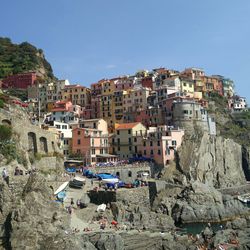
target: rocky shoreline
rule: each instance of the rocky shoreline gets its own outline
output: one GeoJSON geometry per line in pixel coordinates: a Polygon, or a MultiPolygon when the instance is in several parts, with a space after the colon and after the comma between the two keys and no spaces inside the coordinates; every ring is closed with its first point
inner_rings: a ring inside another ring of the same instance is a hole
{"type": "Polygon", "coordinates": [[[207,190],[207,186],[197,182],[181,191],[180,188],[160,192],[151,208],[148,189],[145,187],[117,192],[116,202],[111,202],[110,207],[101,216],[106,217],[109,222],[115,219],[119,225],[119,229],[110,226],[103,230],[99,229],[97,212],[95,204],[89,204],[88,208],[74,211],[74,216],[93,227],[90,231],[72,231],[71,222],[72,218],[61,205],[52,200],[51,189],[42,175],[35,173],[26,178],[20,177],[22,190],[17,193],[11,191],[4,181],[0,183],[1,192],[0,196],[2,249],[9,249],[98,249],[102,250],[125,249],[195,249],[199,246],[203,245],[211,249],[222,243],[230,244],[234,236],[238,243],[237,249],[247,249],[250,245],[250,218],[248,209],[232,197],[226,196],[215,190],[207,190]],[[222,222],[226,218],[235,220],[227,222],[225,229],[214,232],[209,228],[199,235],[192,236],[179,232],[175,226],[176,222],[211,221],[215,218],[222,222]],[[197,213],[202,206],[204,212],[197,213]]]}

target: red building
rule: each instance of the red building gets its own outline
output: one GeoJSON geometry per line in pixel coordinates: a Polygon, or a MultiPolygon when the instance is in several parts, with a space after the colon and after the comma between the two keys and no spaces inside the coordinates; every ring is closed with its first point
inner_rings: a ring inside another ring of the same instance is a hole
{"type": "Polygon", "coordinates": [[[152,89],[153,89],[153,81],[152,76],[150,76],[142,78],[141,83],[142,87],[146,87],[152,89]]]}
{"type": "Polygon", "coordinates": [[[29,86],[35,85],[34,84],[36,80],[36,73],[34,72],[29,72],[31,73],[27,73],[12,75],[2,80],[2,88],[14,88],[25,89],[29,86]]]}

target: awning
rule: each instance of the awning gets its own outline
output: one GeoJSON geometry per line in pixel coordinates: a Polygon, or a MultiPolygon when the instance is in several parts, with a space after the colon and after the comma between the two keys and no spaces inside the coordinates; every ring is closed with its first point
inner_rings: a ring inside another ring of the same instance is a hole
{"type": "Polygon", "coordinates": [[[115,155],[107,154],[103,154],[101,155],[96,155],[97,158],[116,158],[119,156],[115,155]]]}

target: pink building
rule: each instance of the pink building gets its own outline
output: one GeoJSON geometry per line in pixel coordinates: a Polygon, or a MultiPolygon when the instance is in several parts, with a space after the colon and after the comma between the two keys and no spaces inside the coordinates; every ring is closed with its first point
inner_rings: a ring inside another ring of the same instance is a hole
{"type": "Polygon", "coordinates": [[[88,119],[79,121],[79,127],[72,130],[72,152],[81,155],[85,160],[85,164],[94,164],[98,162],[108,162],[117,160],[117,156],[109,154],[109,138],[107,122],[102,119],[88,119]]]}
{"type": "Polygon", "coordinates": [[[58,101],[54,103],[54,107],[51,111],[53,112],[59,110],[69,111],[72,107],[72,105],[71,101],[58,101]]]}
{"type": "Polygon", "coordinates": [[[120,90],[125,90],[132,89],[134,85],[134,80],[131,78],[125,77],[123,77],[114,81],[115,85],[115,90],[119,91],[120,90]]]}
{"type": "Polygon", "coordinates": [[[139,151],[141,154],[143,156],[154,159],[156,163],[163,166],[167,166],[171,160],[174,160],[175,156],[175,151],[180,147],[184,133],[184,130],[179,129],[175,129],[169,128],[165,125],[164,126],[152,127],[150,127],[147,131],[147,135],[144,139],[142,143],[143,144],[139,146],[139,151]]]}

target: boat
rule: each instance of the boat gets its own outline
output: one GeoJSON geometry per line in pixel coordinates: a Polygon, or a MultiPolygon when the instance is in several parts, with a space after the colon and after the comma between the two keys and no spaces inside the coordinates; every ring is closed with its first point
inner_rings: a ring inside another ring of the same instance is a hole
{"type": "Polygon", "coordinates": [[[119,179],[115,176],[111,174],[107,173],[100,173],[102,174],[97,174],[98,179],[102,181],[104,184],[109,183],[114,183],[112,184],[117,183],[119,182],[119,179]]]}
{"type": "Polygon", "coordinates": [[[54,195],[56,195],[60,192],[64,190],[65,190],[69,183],[68,181],[66,182],[65,182],[59,186],[59,187],[54,193],[54,195]]]}
{"type": "Polygon", "coordinates": [[[110,183],[114,184],[115,183],[119,183],[119,179],[117,178],[110,178],[108,179],[102,179],[102,183],[107,184],[105,183],[110,183]]]}
{"type": "Polygon", "coordinates": [[[87,179],[83,178],[77,176],[77,177],[74,178],[73,181],[81,182],[81,183],[85,184],[86,180],[87,179]]]}
{"type": "Polygon", "coordinates": [[[237,199],[244,203],[250,203],[250,193],[242,195],[240,195],[236,198],[239,198],[237,199]]]}
{"type": "Polygon", "coordinates": [[[66,196],[66,192],[64,191],[62,191],[57,194],[57,198],[58,200],[63,202],[65,200],[66,196]]]}
{"type": "Polygon", "coordinates": [[[83,183],[81,183],[73,180],[69,182],[69,187],[71,188],[75,188],[79,189],[83,188],[83,183]]]}
{"type": "Polygon", "coordinates": [[[106,204],[102,204],[97,207],[97,212],[105,212],[106,208],[106,204]]]}

